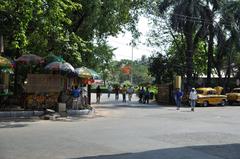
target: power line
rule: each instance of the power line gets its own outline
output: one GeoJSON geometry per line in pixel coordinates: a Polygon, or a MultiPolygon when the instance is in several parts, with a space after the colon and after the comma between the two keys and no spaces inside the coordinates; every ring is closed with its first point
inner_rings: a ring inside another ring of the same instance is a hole
{"type": "MultiPolygon", "coordinates": [[[[134,48],[138,50],[143,50],[152,52],[153,50],[148,49],[140,46],[139,48],[139,45],[136,45],[138,46],[134,48]]],[[[127,47],[132,47],[132,46],[125,44],[125,43],[113,40],[110,41],[114,41],[113,42],[127,47]]]]}

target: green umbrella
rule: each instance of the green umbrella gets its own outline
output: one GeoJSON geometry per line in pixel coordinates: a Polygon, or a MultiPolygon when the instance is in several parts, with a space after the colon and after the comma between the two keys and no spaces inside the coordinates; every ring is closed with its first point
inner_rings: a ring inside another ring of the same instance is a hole
{"type": "Polygon", "coordinates": [[[51,53],[47,55],[44,59],[47,64],[53,62],[62,62],[62,63],[66,61],[61,57],[59,56],[54,55],[56,54],[51,53]]]}
{"type": "Polygon", "coordinates": [[[91,74],[93,79],[96,80],[100,80],[101,78],[99,74],[93,70],[88,68],[88,70],[89,70],[91,74]]]}
{"type": "Polygon", "coordinates": [[[3,72],[13,74],[13,72],[14,74],[13,69],[9,68],[1,68],[0,71],[3,72]]]}

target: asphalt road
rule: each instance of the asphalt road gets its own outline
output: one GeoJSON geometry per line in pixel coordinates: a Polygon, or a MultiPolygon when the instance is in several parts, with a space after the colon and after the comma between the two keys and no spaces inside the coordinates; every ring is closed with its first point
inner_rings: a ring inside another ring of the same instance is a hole
{"type": "MultiPolygon", "coordinates": [[[[240,106],[210,107],[198,107],[195,112],[191,112],[189,108],[181,108],[178,112],[175,107],[167,106],[169,107],[152,104],[138,104],[135,97],[133,102],[123,103],[120,101],[114,101],[113,95],[109,101],[103,94],[101,104],[94,105],[97,114],[93,117],[87,117],[75,118],[71,121],[55,121],[29,120],[22,120],[0,121],[0,159],[41,159],[45,158],[58,159],[240,159],[240,106]]],[[[92,100],[95,101],[95,96],[92,100]]]]}

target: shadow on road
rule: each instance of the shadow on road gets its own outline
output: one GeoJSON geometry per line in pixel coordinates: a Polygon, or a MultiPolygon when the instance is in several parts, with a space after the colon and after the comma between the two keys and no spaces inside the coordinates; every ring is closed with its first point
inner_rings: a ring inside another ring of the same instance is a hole
{"type": "Polygon", "coordinates": [[[20,119],[0,119],[0,129],[3,128],[19,128],[28,126],[27,122],[28,123],[30,122],[34,122],[38,121],[35,119],[24,118],[20,119]]]}
{"type": "Polygon", "coordinates": [[[214,145],[194,146],[184,147],[154,150],[142,152],[134,153],[128,153],[111,155],[91,156],[87,157],[73,158],[71,159],[239,159],[240,155],[240,144],[228,144],[224,145],[214,145]]]}
{"type": "Polygon", "coordinates": [[[138,104],[140,105],[132,104],[118,104],[109,106],[103,105],[99,104],[101,105],[96,106],[96,108],[112,109],[128,108],[132,108],[145,109],[157,109],[161,108],[161,106],[155,105],[151,105],[145,104],[147,105],[142,105],[138,104]]]}

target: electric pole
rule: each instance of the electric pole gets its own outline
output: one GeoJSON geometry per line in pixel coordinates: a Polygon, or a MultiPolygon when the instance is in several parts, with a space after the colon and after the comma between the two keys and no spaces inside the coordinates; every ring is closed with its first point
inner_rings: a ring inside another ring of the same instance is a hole
{"type": "Polygon", "coordinates": [[[133,84],[133,51],[134,45],[132,45],[132,55],[131,68],[131,84],[133,84]]]}

